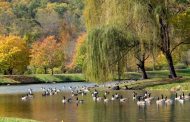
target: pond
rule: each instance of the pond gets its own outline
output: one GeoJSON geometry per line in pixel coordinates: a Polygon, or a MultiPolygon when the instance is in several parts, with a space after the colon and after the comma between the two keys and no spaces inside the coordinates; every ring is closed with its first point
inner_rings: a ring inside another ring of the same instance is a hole
{"type": "MultiPolygon", "coordinates": [[[[4,93],[0,95],[0,117],[14,117],[32,119],[41,121],[46,122],[145,122],[143,121],[150,122],[158,121],[163,122],[172,122],[176,121],[185,122],[189,122],[190,118],[189,114],[190,112],[190,101],[187,101],[183,104],[176,102],[174,104],[170,105],[157,106],[155,100],[150,105],[143,107],[138,107],[136,101],[132,100],[132,95],[133,91],[119,91],[118,93],[123,95],[123,96],[128,98],[127,102],[122,103],[118,101],[111,101],[107,103],[99,102],[94,102],[90,93],[85,96],[79,96],[79,99],[83,99],[85,103],[77,105],[76,103],[69,103],[63,104],[62,102],[63,96],[69,97],[72,94],[66,90],[56,95],[43,97],[42,93],[40,88],[43,87],[47,88],[52,87],[61,88],[71,86],[81,86],[83,85],[92,86],[95,84],[77,83],[67,83],[63,84],[52,84],[44,85],[40,84],[36,85],[11,86],[6,86],[0,87],[0,92],[4,93]],[[21,97],[28,88],[32,88],[36,92],[33,99],[24,101],[21,100],[21,97]]],[[[173,98],[175,97],[175,94],[170,92],[151,91],[152,96],[160,96],[162,92],[163,94],[173,98]]],[[[139,94],[145,93],[143,91],[135,91],[139,94]]],[[[109,99],[111,96],[109,94],[109,99]]]]}

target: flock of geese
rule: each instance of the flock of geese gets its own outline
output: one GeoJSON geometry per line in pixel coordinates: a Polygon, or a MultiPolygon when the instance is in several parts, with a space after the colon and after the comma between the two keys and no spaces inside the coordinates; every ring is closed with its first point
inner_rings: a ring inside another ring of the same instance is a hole
{"type": "MultiPolygon", "coordinates": [[[[70,97],[66,98],[66,96],[63,96],[62,103],[66,104],[67,103],[72,103],[81,104],[85,102],[83,99],[79,99],[80,96],[82,96],[82,98],[88,94],[91,94],[93,102],[102,102],[107,103],[112,101],[125,102],[129,100],[129,98],[127,98],[123,97],[123,95],[116,93],[112,94],[108,91],[105,91],[103,95],[100,94],[100,91],[96,90],[97,89],[91,90],[89,89],[91,88],[84,86],[80,87],[82,88],[72,87],[70,86],[69,88],[71,95],[70,97]]],[[[189,100],[190,100],[190,93],[187,95],[184,94],[184,92],[178,96],[177,92],[174,99],[168,98],[168,97],[161,94],[161,96],[156,97],[152,97],[151,94],[146,91],[145,92],[144,94],[139,95],[134,91],[132,95],[131,96],[132,99],[137,102],[137,105],[140,106],[150,105],[151,103],[156,101],[156,104],[159,105],[163,105],[165,104],[170,105],[174,103],[176,101],[182,104],[186,101],[189,100]]],[[[61,92],[63,91],[61,89],[53,88],[49,88],[47,89],[43,87],[41,88],[42,92],[42,96],[45,97],[55,95],[61,92]]],[[[28,90],[26,95],[21,97],[21,100],[26,101],[34,98],[33,90],[30,88],[28,90]]],[[[66,88],[64,85],[63,89],[66,88]]]]}

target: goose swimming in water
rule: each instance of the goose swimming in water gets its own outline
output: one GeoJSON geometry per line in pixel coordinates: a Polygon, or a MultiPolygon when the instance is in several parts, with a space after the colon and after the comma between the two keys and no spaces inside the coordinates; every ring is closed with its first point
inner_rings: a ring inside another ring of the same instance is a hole
{"type": "Polygon", "coordinates": [[[62,104],[63,102],[65,104],[67,101],[65,96],[63,96],[62,104]]]}
{"type": "Polygon", "coordinates": [[[119,99],[119,94],[117,93],[114,95],[115,99],[119,99]]]}
{"type": "Polygon", "coordinates": [[[76,103],[79,104],[83,104],[84,102],[84,100],[79,100],[77,96],[76,101],[76,103]]]}
{"type": "Polygon", "coordinates": [[[120,97],[120,102],[126,102],[127,98],[123,98],[122,94],[120,97]]]}
{"type": "Polygon", "coordinates": [[[146,102],[142,99],[140,98],[142,97],[138,97],[137,105],[140,106],[145,106],[146,104],[146,102]]]}
{"type": "Polygon", "coordinates": [[[185,100],[189,100],[190,98],[190,93],[187,95],[183,94],[185,93],[183,91],[182,98],[185,100]]]}
{"type": "Polygon", "coordinates": [[[165,101],[163,94],[162,93],[161,98],[160,100],[158,96],[158,100],[157,98],[156,103],[158,105],[162,105],[166,102],[165,101]]]}
{"type": "Polygon", "coordinates": [[[111,100],[114,101],[116,99],[114,95],[112,95],[111,100]]]}
{"type": "Polygon", "coordinates": [[[107,99],[105,95],[104,97],[104,101],[105,103],[109,102],[109,101],[108,97],[107,99]]]}
{"type": "Polygon", "coordinates": [[[175,100],[179,100],[180,98],[180,96],[179,98],[176,92],[175,99],[175,100]]]}
{"type": "Polygon", "coordinates": [[[173,100],[167,98],[167,95],[165,98],[165,103],[168,104],[173,104],[173,100]]]}
{"type": "Polygon", "coordinates": [[[180,94],[179,98],[180,97],[179,101],[178,99],[179,103],[183,104],[184,102],[184,100],[180,94]]]}

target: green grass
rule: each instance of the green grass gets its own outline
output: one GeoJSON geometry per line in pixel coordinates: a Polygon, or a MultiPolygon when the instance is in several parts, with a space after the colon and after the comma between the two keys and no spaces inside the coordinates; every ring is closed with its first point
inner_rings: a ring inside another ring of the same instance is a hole
{"type": "Polygon", "coordinates": [[[25,119],[13,118],[12,118],[2,117],[1,119],[0,117],[0,122],[40,122],[38,121],[25,119]]]}
{"type": "Polygon", "coordinates": [[[14,75],[12,76],[0,75],[0,84],[17,84],[21,83],[25,84],[30,83],[50,83],[57,82],[55,83],[70,82],[78,82],[85,81],[84,76],[81,74],[59,74],[55,75],[45,74],[36,74],[32,75],[14,75]]]}
{"type": "Polygon", "coordinates": [[[43,74],[37,74],[39,75],[34,75],[30,76],[33,77],[37,79],[42,82],[66,82],[73,81],[71,82],[84,81],[85,80],[83,75],[81,74],[61,74],[57,75],[43,74]]]}
{"type": "MultiPolygon", "coordinates": [[[[126,85],[131,89],[139,89],[156,90],[167,90],[176,91],[181,90],[186,91],[190,91],[190,69],[185,69],[181,70],[176,70],[178,76],[182,76],[182,78],[179,78],[172,80],[168,78],[169,71],[165,70],[161,71],[148,71],[147,73],[150,79],[144,80],[138,80],[135,82],[123,84],[120,86],[122,87],[126,85]]],[[[126,74],[129,80],[130,79],[141,79],[141,73],[131,72],[126,74]]]]}
{"type": "MultiPolygon", "coordinates": [[[[123,84],[120,86],[122,87],[125,85],[132,89],[139,89],[158,90],[189,90],[190,92],[190,69],[185,69],[183,70],[177,70],[177,72],[178,76],[182,76],[182,78],[180,78],[173,80],[169,79],[168,76],[169,72],[167,70],[157,71],[148,71],[147,73],[150,79],[144,80],[138,80],[135,82],[123,84]]],[[[0,75],[0,84],[10,84],[29,83],[50,83],[54,82],[58,83],[69,82],[74,82],[85,81],[84,75],[80,74],[59,74],[55,75],[45,74],[37,74],[33,75],[13,76],[8,76],[0,75]]],[[[134,72],[130,72],[126,74],[128,79],[141,79],[141,74],[139,73],[134,72]]]]}
{"type": "MultiPolygon", "coordinates": [[[[160,70],[158,71],[147,71],[147,74],[149,78],[168,78],[169,72],[168,70],[160,70]]],[[[190,78],[190,69],[182,69],[180,70],[176,70],[177,75],[180,76],[186,77],[190,78]]],[[[141,79],[141,73],[135,72],[129,72],[127,73],[126,74],[127,78],[130,79],[141,79]]]]}

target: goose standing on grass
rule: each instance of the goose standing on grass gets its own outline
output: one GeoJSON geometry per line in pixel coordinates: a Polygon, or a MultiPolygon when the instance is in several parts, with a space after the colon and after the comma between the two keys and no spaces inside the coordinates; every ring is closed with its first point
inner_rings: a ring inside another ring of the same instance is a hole
{"type": "Polygon", "coordinates": [[[105,91],[104,95],[106,96],[109,95],[110,92],[106,91],[105,91]]]}
{"type": "Polygon", "coordinates": [[[92,92],[92,97],[96,96],[100,93],[95,89],[93,93],[92,92]]]}

